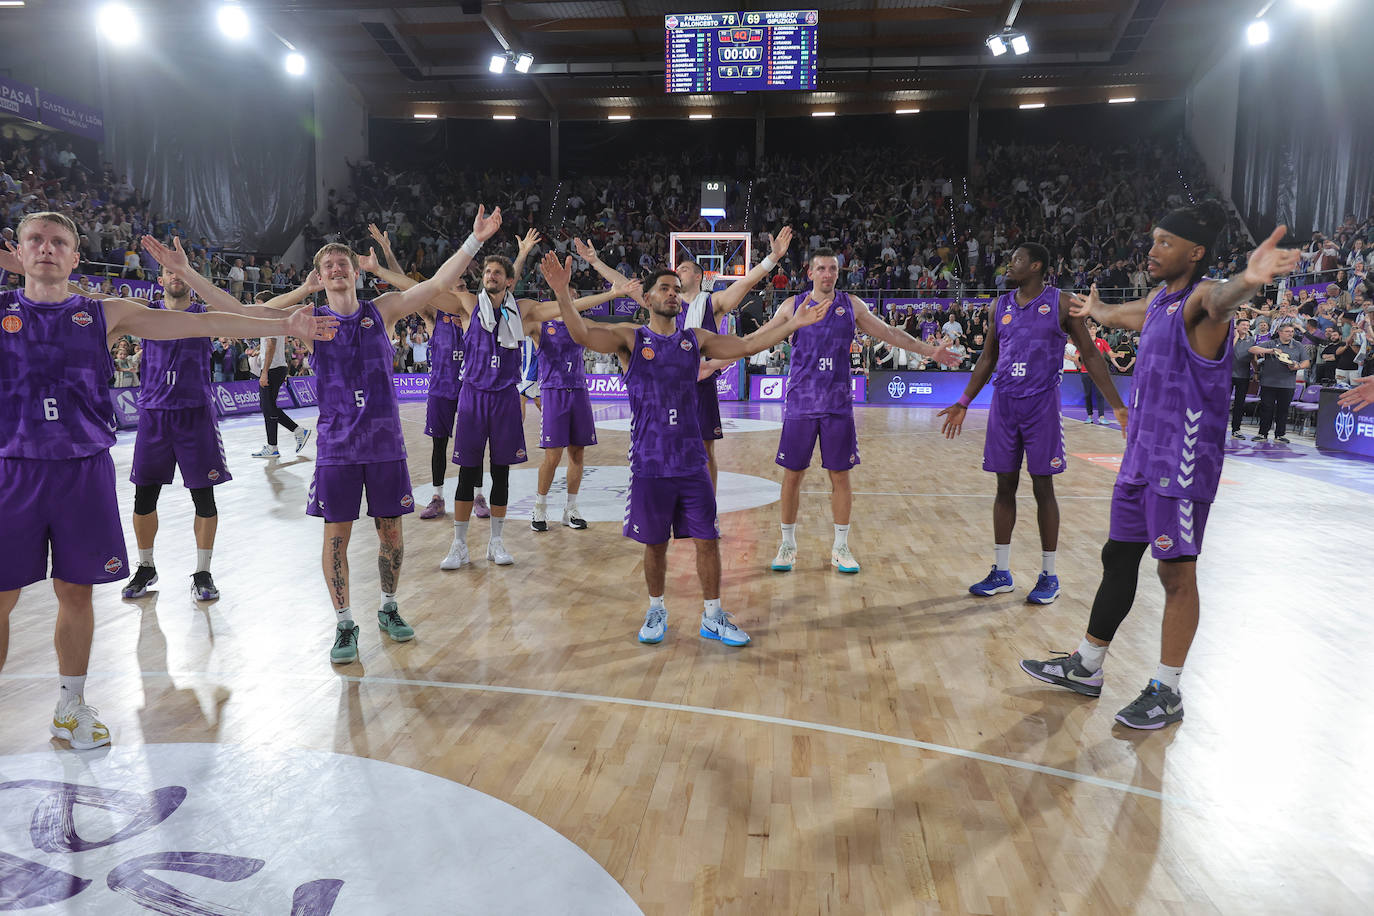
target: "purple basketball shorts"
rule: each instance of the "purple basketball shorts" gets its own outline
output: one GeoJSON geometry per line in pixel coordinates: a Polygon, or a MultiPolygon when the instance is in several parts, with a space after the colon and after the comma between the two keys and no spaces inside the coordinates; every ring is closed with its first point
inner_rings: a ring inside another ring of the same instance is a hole
{"type": "Polygon", "coordinates": [[[107,450],[89,457],[61,460],[0,458],[0,575],[0,592],[19,588],[48,578],[50,552],[52,578],[83,585],[121,581],[127,574],[127,557],[116,491],[114,463],[107,450]]]}
{"type": "Polygon", "coordinates": [[[567,389],[545,388],[542,394],[541,437],[540,446],[545,449],[571,446],[585,446],[598,444],[589,395],[586,389],[567,389]]]}
{"type": "Polygon", "coordinates": [[[369,517],[394,517],[414,512],[414,502],[406,459],[390,461],[364,464],[317,465],[308,497],[307,514],[322,518],[327,522],[353,522],[359,517],[362,495],[366,489],[369,517]]]}
{"type": "Polygon", "coordinates": [[[227,469],[224,450],[213,406],[191,408],[165,409],[148,409],[140,412],[130,479],[136,485],[172,484],[175,470],[179,469],[185,487],[195,489],[219,485],[232,479],[227,469]]]}
{"type": "Polygon", "coordinates": [[[1047,476],[1063,472],[1066,466],[1060,409],[1059,391],[1057,387],[1028,397],[1015,397],[994,393],[989,414],[984,451],[983,470],[996,473],[1019,473],[1024,453],[1028,472],[1036,476],[1047,476]]]}
{"type": "Polygon", "coordinates": [[[426,414],[425,435],[432,438],[453,438],[457,403],[457,398],[445,398],[431,394],[427,397],[426,406],[426,414]]]}
{"type": "Polygon", "coordinates": [[[719,400],[714,375],[697,383],[698,420],[703,440],[718,440],[723,438],[719,400]]]}
{"type": "Polygon", "coordinates": [[[670,537],[712,540],[719,538],[716,497],[708,471],[704,467],[689,475],[673,477],[631,477],[623,532],[624,536],[645,544],[665,544],[670,537]]]}
{"type": "Polygon", "coordinates": [[[452,462],[462,467],[480,467],[489,444],[491,465],[515,465],[527,461],[523,423],[520,411],[520,396],[514,386],[496,391],[487,391],[465,384],[460,393],[457,404],[457,428],[452,462]]]}
{"type": "Polygon", "coordinates": [[[1152,490],[1145,484],[1131,484],[1118,480],[1113,491],[1110,515],[1109,537],[1113,540],[1135,543],[1149,543],[1152,557],[1161,560],[1196,557],[1200,552],[1211,503],[1165,496],[1152,490]]]}
{"type": "Polygon", "coordinates": [[[819,417],[784,418],[775,463],[789,470],[800,471],[809,467],[816,442],[819,438],[823,468],[835,471],[847,471],[860,463],[853,413],[830,414],[819,417]]]}

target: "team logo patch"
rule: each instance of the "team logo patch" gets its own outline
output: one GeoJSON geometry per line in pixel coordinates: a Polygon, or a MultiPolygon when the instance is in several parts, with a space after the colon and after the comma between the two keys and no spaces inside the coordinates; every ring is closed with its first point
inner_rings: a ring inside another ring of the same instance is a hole
{"type": "Polygon", "coordinates": [[[104,565],[104,569],[111,574],[117,573],[124,566],[123,561],[116,557],[111,557],[104,565]]]}
{"type": "Polygon", "coordinates": [[[556,336],[556,328],[553,326],[549,326],[547,329],[547,334],[550,336],[556,336]]]}
{"type": "Polygon", "coordinates": [[[1171,315],[1175,313],[1179,307],[1181,303],[1174,303],[1166,308],[1166,312],[1171,315]]]}
{"type": "Polygon", "coordinates": [[[714,429],[714,435],[719,436],[723,435],[722,431],[722,427],[716,426],[714,429]]]}
{"type": "Polygon", "coordinates": [[[212,481],[216,481],[220,479],[220,472],[215,469],[211,469],[206,475],[208,479],[212,481]]]}
{"type": "Polygon", "coordinates": [[[360,322],[361,326],[366,329],[369,329],[373,327],[374,323],[370,317],[363,317],[360,322]]]}
{"type": "Polygon", "coordinates": [[[838,307],[836,310],[836,314],[839,316],[843,316],[845,313],[845,307],[838,307]]]}
{"type": "Polygon", "coordinates": [[[1063,458],[1055,456],[1050,462],[1051,467],[1057,469],[1063,467],[1064,463],[1063,458]]]}
{"type": "Polygon", "coordinates": [[[0,322],[0,326],[7,332],[12,333],[16,333],[23,327],[23,321],[19,316],[13,315],[7,315],[0,322]]]}
{"type": "Polygon", "coordinates": [[[1049,314],[1051,310],[1051,306],[1047,303],[1042,303],[1038,309],[1039,314],[1044,315],[1049,314]]]}
{"type": "Polygon", "coordinates": [[[1159,551],[1166,552],[1171,550],[1174,545],[1173,540],[1167,535],[1162,534],[1154,540],[1154,545],[1159,551]]]}
{"type": "Polygon", "coordinates": [[[646,360],[650,360],[654,359],[656,355],[654,350],[650,347],[645,346],[641,350],[641,357],[646,360]]]}
{"type": "Polygon", "coordinates": [[[680,344],[681,348],[685,351],[690,351],[691,347],[689,340],[683,339],[680,344]]]}
{"type": "Polygon", "coordinates": [[[526,459],[527,455],[525,449],[522,448],[516,451],[516,457],[521,460],[526,459]]]}
{"type": "Polygon", "coordinates": [[[86,311],[82,311],[72,315],[72,321],[80,327],[87,327],[92,324],[94,320],[90,314],[86,311]]]}
{"type": "Polygon", "coordinates": [[[409,508],[413,506],[414,501],[412,495],[408,494],[401,498],[400,503],[402,507],[409,508]]]}
{"type": "Polygon", "coordinates": [[[1012,316],[1009,312],[1003,316],[1001,323],[1005,325],[1010,323],[1012,320],[1012,316]]]}

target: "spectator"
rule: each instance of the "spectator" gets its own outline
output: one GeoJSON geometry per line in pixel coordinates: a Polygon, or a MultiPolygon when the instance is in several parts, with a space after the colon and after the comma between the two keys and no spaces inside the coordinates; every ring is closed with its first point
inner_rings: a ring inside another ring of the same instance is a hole
{"type": "Polygon", "coordinates": [[[1260,396],[1259,409],[1259,430],[1255,441],[1267,441],[1271,428],[1275,430],[1275,441],[1287,444],[1286,431],[1287,417],[1296,386],[1297,371],[1309,368],[1311,363],[1305,359],[1302,346],[1293,340],[1294,324],[1283,324],[1278,330],[1276,339],[1263,346],[1256,344],[1249,348],[1250,353],[1263,357],[1259,363],[1260,396]]]}

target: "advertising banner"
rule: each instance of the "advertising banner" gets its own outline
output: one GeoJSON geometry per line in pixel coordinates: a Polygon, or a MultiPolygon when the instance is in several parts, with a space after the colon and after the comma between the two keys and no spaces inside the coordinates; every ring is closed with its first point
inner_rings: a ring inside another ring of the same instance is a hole
{"type": "Polygon", "coordinates": [[[393,385],[399,400],[405,401],[426,400],[430,386],[430,376],[426,374],[395,374],[393,378],[393,385]]]}
{"type": "Polygon", "coordinates": [[[298,407],[309,407],[318,405],[317,379],[314,375],[308,376],[292,377],[288,378],[287,384],[282,390],[289,390],[298,407]]]}
{"type": "MultiPolygon", "coordinates": [[[[261,411],[261,385],[255,380],[228,382],[216,382],[212,383],[216,406],[220,416],[232,416],[261,411]]],[[[295,406],[288,388],[285,386],[278,391],[277,405],[282,408],[290,408],[295,406]]]]}
{"type": "MultiPolygon", "coordinates": [[[[868,403],[875,404],[933,407],[944,407],[954,403],[962,396],[971,372],[915,371],[874,371],[869,376],[868,403]]],[[[1061,405],[1065,408],[1082,408],[1086,404],[1080,373],[1065,373],[1060,388],[1061,405]]],[[[1113,380],[1123,400],[1128,402],[1132,380],[1131,376],[1112,376],[1113,380]]],[[[990,383],[975,397],[970,406],[987,407],[991,402],[993,387],[990,383]]]]}
{"type": "Polygon", "coordinates": [[[0,77],[0,112],[35,122],[40,121],[40,109],[38,103],[38,91],[35,87],[0,77]]]}
{"type": "Polygon", "coordinates": [[[1347,452],[1374,457],[1374,404],[1357,411],[1337,405],[1337,400],[1342,391],[1334,388],[1325,388],[1321,391],[1316,432],[1316,444],[1319,449],[1347,452]]]}
{"type": "Polygon", "coordinates": [[[103,116],[100,110],[72,101],[49,91],[39,90],[40,122],[78,136],[85,137],[98,143],[104,141],[104,131],[103,116]]]}
{"type": "MultiPolygon", "coordinates": [[[[752,375],[749,380],[749,400],[764,402],[784,402],[789,380],[787,376],[752,375]]],[[[868,379],[863,376],[851,376],[850,381],[853,403],[865,403],[868,396],[868,379]]]]}
{"type": "Polygon", "coordinates": [[[136,403],[138,387],[114,388],[109,389],[117,429],[128,429],[137,427],[139,418],[139,411],[136,403]]]}

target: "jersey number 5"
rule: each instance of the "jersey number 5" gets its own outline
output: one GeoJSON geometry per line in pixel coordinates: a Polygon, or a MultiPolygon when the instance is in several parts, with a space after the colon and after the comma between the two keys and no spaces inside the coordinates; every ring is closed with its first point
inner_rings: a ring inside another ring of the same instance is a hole
{"type": "Polygon", "coordinates": [[[360,389],[356,389],[353,393],[356,407],[363,408],[365,404],[364,392],[360,389]]]}

